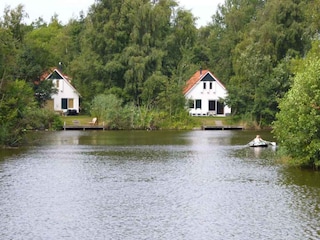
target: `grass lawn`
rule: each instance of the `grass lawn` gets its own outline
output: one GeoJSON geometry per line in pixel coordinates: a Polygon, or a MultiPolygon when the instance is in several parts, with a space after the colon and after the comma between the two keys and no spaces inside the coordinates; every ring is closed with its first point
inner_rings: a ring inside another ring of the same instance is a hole
{"type": "MultiPolygon", "coordinates": [[[[73,121],[78,121],[79,123],[79,125],[89,125],[89,122],[91,122],[93,118],[93,117],[85,115],[77,115],[73,116],[62,116],[62,121],[65,122],[66,125],[74,125],[73,121]]],[[[99,121],[98,124],[99,125],[100,125],[99,121]]]]}
{"type": "Polygon", "coordinates": [[[232,117],[221,117],[203,116],[195,116],[193,117],[199,124],[199,126],[216,126],[217,124],[217,122],[221,122],[222,124],[226,126],[231,125],[236,125],[238,124],[234,124],[231,118],[232,117]]]}

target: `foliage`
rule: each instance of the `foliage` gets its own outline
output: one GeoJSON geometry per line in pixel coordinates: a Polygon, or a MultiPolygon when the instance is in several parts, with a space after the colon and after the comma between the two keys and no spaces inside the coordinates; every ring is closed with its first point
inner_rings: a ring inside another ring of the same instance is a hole
{"type": "Polygon", "coordinates": [[[163,111],[159,111],[159,109],[151,109],[147,107],[143,106],[136,106],[132,104],[123,104],[123,101],[119,98],[112,94],[101,94],[96,96],[92,102],[91,109],[91,115],[97,117],[101,124],[102,120],[106,126],[110,129],[154,129],[165,128],[184,129],[189,128],[192,123],[191,117],[183,110],[173,115],[168,112],[163,111]]]}
{"type": "Polygon", "coordinates": [[[15,66],[17,65],[15,55],[17,51],[15,43],[12,34],[8,29],[0,28],[0,78],[2,82],[5,79],[12,79],[12,74],[13,76],[15,66]]]}
{"type": "Polygon", "coordinates": [[[280,111],[277,115],[277,119],[274,123],[274,133],[286,154],[291,157],[291,162],[293,165],[304,166],[313,166],[317,168],[320,166],[320,133],[319,129],[320,123],[320,108],[319,104],[320,100],[320,60],[316,55],[311,55],[310,57],[303,61],[303,70],[297,73],[294,79],[292,87],[281,101],[279,105],[280,111]]]}
{"type": "Polygon", "coordinates": [[[19,42],[23,42],[24,36],[27,30],[26,26],[22,24],[23,19],[28,16],[24,9],[23,5],[19,4],[15,9],[10,9],[8,5],[4,10],[4,12],[3,21],[1,25],[6,29],[8,29],[12,34],[13,38],[19,42]]]}
{"type": "MultiPolygon", "coordinates": [[[[228,102],[235,114],[247,115],[250,114],[253,121],[256,121],[258,126],[262,126],[270,124],[273,120],[278,110],[277,105],[277,99],[285,94],[290,84],[290,58],[303,56],[308,46],[308,39],[304,35],[306,24],[303,8],[304,4],[293,0],[281,1],[270,0],[262,5],[262,3],[258,4],[260,8],[255,11],[255,19],[247,24],[247,28],[242,34],[240,40],[233,48],[233,59],[232,61],[234,73],[228,84],[229,90],[228,102]]],[[[239,5],[241,7],[246,8],[246,6],[239,5]]]]}
{"type": "Polygon", "coordinates": [[[190,12],[179,9],[177,17],[173,17],[174,12],[173,8],[178,4],[174,1],[163,0],[155,4],[148,0],[130,0],[121,2],[117,1],[98,1],[91,7],[80,36],[81,54],[71,61],[70,67],[72,74],[75,78],[75,84],[84,95],[84,101],[91,101],[96,94],[104,93],[106,89],[117,88],[122,90],[123,99],[126,103],[133,102],[138,106],[157,104],[157,95],[163,91],[164,83],[172,74],[181,58],[180,46],[186,47],[191,52],[196,40],[196,31],[194,19],[190,12]]]}
{"type": "MultiPolygon", "coordinates": [[[[0,22],[0,77],[1,109],[6,114],[0,117],[10,119],[10,124],[17,121],[22,125],[20,111],[21,105],[11,105],[23,96],[12,96],[21,92],[12,93],[12,87],[16,84],[15,79],[22,79],[30,84],[40,79],[42,72],[62,62],[63,72],[72,76],[74,85],[81,94],[81,112],[90,112],[98,117],[100,121],[106,121],[113,129],[132,128],[137,129],[166,127],[183,128],[193,124],[185,110],[185,102],[182,90],[186,80],[200,67],[211,70],[227,87],[229,94],[227,101],[237,119],[249,121],[253,126],[262,127],[271,123],[279,110],[278,103],[291,87],[293,72],[304,72],[304,59],[311,47],[311,43],[319,38],[319,18],[317,11],[320,6],[320,1],[274,0],[226,0],[212,17],[212,22],[200,29],[196,29],[196,19],[191,12],[179,6],[178,1],[172,0],[151,1],[147,0],[97,0],[90,8],[87,15],[81,14],[80,19],[71,19],[68,24],[62,25],[56,15],[52,17],[51,22],[46,23],[41,19],[27,26],[23,20],[27,16],[22,5],[18,5],[15,9],[6,8],[0,22]]],[[[31,128],[50,128],[49,124],[40,124],[39,119],[54,125],[50,112],[35,111],[33,99],[30,110],[24,112],[24,118],[27,113],[34,117],[27,120],[31,128]]],[[[49,98],[51,86],[40,85],[34,86],[34,92],[27,95],[45,96],[43,100],[49,98]]],[[[1,125],[2,131],[2,143],[13,127],[4,120],[1,125]]],[[[38,98],[39,108],[43,105],[42,98],[38,98]]],[[[17,131],[17,136],[24,133],[17,131]]]]}
{"type": "Polygon", "coordinates": [[[46,80],[48,81],[43,81],[35,82],[33,85],[34,92],[35,98],[37,102],[39,107],[44,107],[47,100],[51,99],[52,95],[56,93],[57,93],[58,90],[55,88],[54,89],[54,85],[52,81],[46,80]]]}
{"type": "Polygon", "coordinates": [[[131,124],[126,121],[128,121],[127,117],[128,117],[127,113],[128,109],[123,107],[122,102],[119,98],[112,94],[104,95],[106,94],[100,94],[95,97],[92,102],[91,109],[91,115],[97,117],[99,122],[103,121],[110,129],[119,129],[123,128],[126,123],[130,125],[131,124]]]}
{"type": "Polygon", "coordinates": [[[18,144],[22,139],[23,134],[28,124],[28,113],[31,109],[35,108],[34,98],[32,89],[25,81],[19,80],[7,83],[0,91],[0,145],[6,145],[13,146],[18,144]]]}
{"type": "Polygon", "coordinates": [[[200,125],[196,125],[196,119],[194,119],[194,117],[189,116],[189,114],[185,111],[181,110],[181,111],[175,114],[170,116],[168,112],[161,112],[160,116],[158,117],[161,117],[161,121],[159,121],[161,128],[168,129],[181,129],[179,130],[187,129],[191,129],[196,126],[200,127],[198,126],[200,125]]]}
{"type": "Polygon", "coordinates": [[[54,111],[43,108],[34,108],[36,109],[31,109],[27,112],[25,118],[24,116],[24,121],[27,129],[30,130],[61,130],[63,127],[63,123],[60,116],[56,113],[54,111]]]}

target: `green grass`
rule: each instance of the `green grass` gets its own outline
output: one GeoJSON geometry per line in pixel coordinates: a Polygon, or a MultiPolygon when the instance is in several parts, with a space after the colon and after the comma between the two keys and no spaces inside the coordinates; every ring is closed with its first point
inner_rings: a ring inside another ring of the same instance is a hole
{"type": "MultiPolygon", "coordinates": [[[[202,116],[194,116],[196,117],[192,117],[198,127],[205,126],[213,126],[217,125],[215,121],[221,121],[223,125],[227,126],[236,125],[234,126],[243,125],[240,123],[236,122],[231,118],[233,117],[222,117],[202,116]]],[[[62,121],[67,125],[74,125],[73,121],[77,120],[78,122],[79,120],[79,125],[89,125],[89,122],[91,122],[93,117],[86,115],[77,115],[75,116],[62,116],[62,121]]],[[[102,122],[99,121],[99,118],[98,120],[98,125],[102,125],[102,122]]]]}
{"type": "Polygon", "coordinates": [[[242,125],[239,123],[235,123],[232,118],[233,117],[221,117],[203,116],[197,116],[193,117],[195,120],[199,125],[200,126],[213,126],[217,125],[216,122],[217,121],[221,121],[223,125],[227,126],[230,125],[242,125]]]}
{"type": "Polygon", "coordinates": [[[77,115],[75,116],[62,116],[62,121],[66,123],[66,125],[71,125],[75,124],[72,122],[76,120],[79,121],[79,125],[89,125],[89,122],[91,122],[93,117],[85,115],[77,115]]]}

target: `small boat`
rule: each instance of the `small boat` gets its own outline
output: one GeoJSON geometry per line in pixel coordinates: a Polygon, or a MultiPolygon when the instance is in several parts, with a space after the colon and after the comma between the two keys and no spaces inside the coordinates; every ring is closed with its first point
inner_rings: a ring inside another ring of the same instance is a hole
{"type": "Polygon", "coordinates": [[[252,141],[248,143],[249,147],[268,147],[269,143],[270,142],[260,141],[258,142],[252,141]]]}
{"type": "Polygon", "coordinates": [[[253,147],[268,147],[268,145],[276,146],[276,143],[275,142],[271,142],[264,140],[259,136],[261,135],[257,135],[252,141],[248,143],[248,146],[253,147]]]}

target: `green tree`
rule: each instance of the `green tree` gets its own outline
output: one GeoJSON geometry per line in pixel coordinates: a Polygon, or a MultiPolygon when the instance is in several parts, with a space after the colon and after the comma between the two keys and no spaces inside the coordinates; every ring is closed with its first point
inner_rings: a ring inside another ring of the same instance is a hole
{"type": "Polygon", "coordinates": [[[108,128],[113,129],[125,129],[130,128],[133,124],[131,115],[135,113],[132,111],[127,107],[123,105],[123,101],[114,95],[112,94],[99,94],[93,99],[91,107],[91,115],[97,117],[100,122],[103,121],[108,128]]]}
{"type": "Polygon", "coordinates": [[[3,83],[4,79],[7,81],[15,79],[15,72],[18,66],[17,61],[17,55],[20,48],[25,35],[27,31],[27,27],[22,23],[24,17],[26,17],[26,13],[25,13],[22,5],[18,5],[18,7],[12,10],[8,7],[5,8],[3,18],[0,18],[0,80],[1,78],[3,83]]]}
{"type": "Polygon", "coordinates": [[[50,24],[39,27],[30,32],[26,34],[24,44],[24,48],[21,54],[21,63],[25,62],[26,66],[22,66],[26,69],[32,69],[32,65],[39,66],[42,72],[50,67],[57,66],[58,63],[64,61],[69,38],[64,32],[63,26],[59,23],[57,19],[54,19],[50,24]]]}
{"type": "Polygon", "coordinates": [[[29,123],[28,113],[35,108],[34,96],[32,88],[23,80],[15,80],[17,81],[8,82],[0,91],[0,145],[4,145],[13,146],[18,145],[22,139],[25,130],[29,123]]]}
{"type": "Polygon", "coordinates": [[[293,0],[279,1],[272,0],[265,3],[262,8],[256,10],[255,18],[248,23],[246,29],[241,35],[241,39],[233,49],[232,54],[232,63],[234,74],[227,85],[229,89],[229,93],[228,100],[229,104],[236,113],[246,117],[256,123],[259,127],[270,124],[274,119],[275,115],[278,110],[276,100],[286,92],[290,83],[289,76],[291,75],[290,68],[288,63],[291,58],[302,56],[305,54],[308,44],[308,40],[305,33],[305,29],[306,25],[304,13],[302,10],[305,5],[304,1],[297,2],[293,0]],[[281,69],[282,76],[275,75],[281,69]],[[283,73],[284,70],[288,72],[283,73]]]}
{"type": "Polygon", "coordinates": [[[281,146],[284,154],[290,157],[290,163],[297,166],[314,167],[318,168],[320,165],[320,133],[319,129],[320,123],[320,108],[319,104],[320,100],[320,60],[317,56],[319,53],[318,40],[315,44],[317,54],[310,54],[308,58],[300,62],[303,65],[294,77],[292,87],[281,101],[279,105],[280,111],[276,116],[277,118],[274,124],[274,133],[281,146]]]}
{"type": "Polygon", "coordinates": [[[50,56],[50,52],[45,49],[41,48],[40,45],[36,45],[35,42],[29,45],[27,43],[23,45],[16,56],[17,65],[15,67],[14,75],[14,79],[22,79],[30,83],[39,80],[41,75],[45,70],[49,68],[50,63],[49,62],[50,56]]]}
{"type": "MultiPolygon", "coordinates": [[[[145,99],[149,105],[150,95],[151,91],[156,95],[159,89],[158,87],[154,88],[159,83],[151,84],[152,79],[160,79],[164,78],[163,66],[167,65],[163,59],[167,53],[166,44],[166,39],[170,30],[170,23],[172,11],[171,7],[177,3],[165,0],[152,3],[150,0],[136,0],[132,1],[126,0],[121,1],[109,0],[100,0],[91,6],[88,16],[85,21],[83,30],[80,36],[81,53],[72,62],[70,69],[75,79],[75,84],[81,88],[79,90],[85,94],[84,96],[85,101],[90,102],[97,93],[104,93],[106,89],[111,89],[113,88],[122,89],[125,102],[134,102],[138,105],[144,104],[145,99]],[[149,86],[154,89],[145,89],[149,86]]],[[[157,96],[152,96],[153,100],[157,96]]]]}
{"type": "MultiPolygon", "coordinates": [[[[171,30],[166,39],[166,47],[167,53],[164,60],[164,69],[166,70],[167,76],[171,77],[171,76],[176,70],[186,50],[193,54],[193,49],[195,45],[197,37],[197,31],[195,23],[196,19],[191,12],[180,8],[179,7],[175,13],[175,17],[172,24],[171,30]]],[[[194,59],[188,59],[191,61],[194,59]]],[[[189,61],[188,64],[192,64],[189,61]]]]}
{"type": "Polygon", "coordinates": [[[212,17],[212,23],[201,29],[197,42],[198,42],[197,47],[202,46],[204,56],[207,56],[203,61],[202,65],[212,69],[216,76],[227,85],[234,74],[233,64],[234,56],[234,50],[237,44],[241,42],[246,32],[250,30],[250,23],[258,18],[257,17],[258,9],[262,9],[266,1],[260,0],[226,0],[224,4],[220,5],[217,12],[212,17]]]}
{"type": "Polygon", "coordinates": [[[28,29],[28,27],[24,24],[23,23],[23,19],[27,17],[28,17],[28,15],[25,11],[23,5],[19,4],[15,9],[11,9],[8,5],[4,10],[4,14],[3,18],[2,27],[9,30],[12,34],[14,39],[19,42],[22,42],[26,33],[28,29]]]}
{"type": "Polygon", "coordinates": [[[12,35],[9,30],[2,28],[0,28],[0,91],[2,87],[2,86],[5,81],[6,80],[13,79],[14,71],[14,70],[16,66],[16,55],[17,51],[12,35]]]}
{"type": "Polygon", "coordinates": [[[51,99],[53,94],[56,94],[58,91],[58,89],[54,87],[54,85],[52,81],[47,80],[43,80],[41,81],[37,81],[33,83],[33,88],[36,102],[37,102],[39,107],[43,108],[47,100],[51,99]]]}

